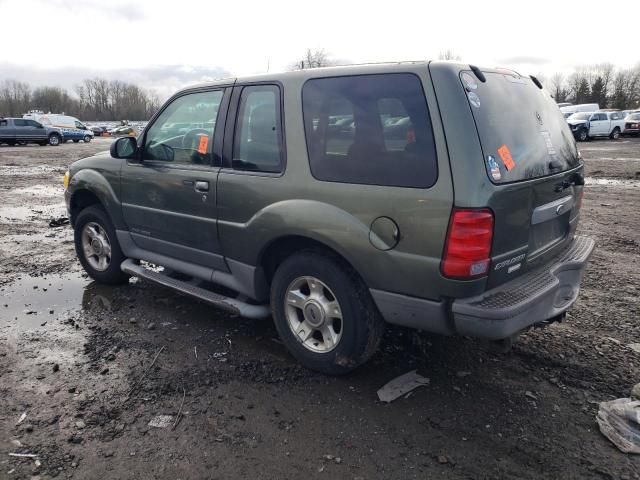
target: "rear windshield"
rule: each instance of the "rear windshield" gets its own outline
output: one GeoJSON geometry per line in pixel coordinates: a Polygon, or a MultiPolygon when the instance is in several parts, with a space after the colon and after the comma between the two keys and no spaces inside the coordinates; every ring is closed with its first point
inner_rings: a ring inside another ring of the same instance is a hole
{"type": "Polygon", "coordinates": [[[487,174],[494,183],[507,183],[542,177],[571,169],[579,164],[578,152],[569,126],[556,104],[547,92],[538,88],[530,78],[500,73],[485,73],[486,82],[481,82],[471,71],[462,71],[459,76],[466,91],[470,107],[476,124],[482,147],[487,174]]]}

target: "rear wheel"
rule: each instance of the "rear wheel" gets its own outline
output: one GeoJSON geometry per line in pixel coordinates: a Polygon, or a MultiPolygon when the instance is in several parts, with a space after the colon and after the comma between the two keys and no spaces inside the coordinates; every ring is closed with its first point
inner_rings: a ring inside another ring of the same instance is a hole
{"type": "Polygon", "coordinates": [[[10,146],[15,146],[16,144],[16,142],[12,140],[5,142],[10,146]]]}
{"type": "Polygon", "coordinates": [[[79,140],[73,140],[73,143],[79,143],[79,140]]]}
{"type": "Polygon", "coordinates": [[[588,130],[584,128],[583,128],[579,130],[578,135],[578,140],[583,142],[588,140],[589,139],[588,130]]]}
{"type": "Polygon", "coordinates": [[[613,131],[612,131],[610,135],[610,139],[616,140],[620,138],[620,129],[617,127],[615,127],[613,131]]]}
{"type": "Polygon", "coordinates": [[[120,270],[120,265],[126,259],[119,245],[114,228],[107,214],[100,206],[90,206],[80,212],[75,223],[74,236],[75,249],[80,262],[89,276],[100,283],[111,284],[120,284],[128,281],[129,276],[120,270]]]}
{"type": "Polygon", "coordinates": [[[53,146],[57,146],[60,145],[61,141],[61,139],[60,135],[54,133],[50,135],[49,134],[48,143],[53,146]]]}
{"type": "Polygon", "coordinates": [[[307,251],[292,255],[279,266],[274,276],[271,289],[271,304],[276,327],[280,337],[293,356],[306,367],[327,374],[336,375],[348,373],[369,359],[378,347],[384,331],[384,323],[361,279],[352,271],[332,256],[312,251],[307,251]]]}

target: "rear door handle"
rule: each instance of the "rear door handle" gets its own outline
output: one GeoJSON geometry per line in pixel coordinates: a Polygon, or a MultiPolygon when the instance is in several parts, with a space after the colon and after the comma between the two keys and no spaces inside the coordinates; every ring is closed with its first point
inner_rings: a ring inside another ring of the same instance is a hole
{"type": "Polygon", "coordinates": [[[195,190],[199,192],[208,192],[209,190],[209,182],[207,181],[196,181],[195,184],[195,190]]]}

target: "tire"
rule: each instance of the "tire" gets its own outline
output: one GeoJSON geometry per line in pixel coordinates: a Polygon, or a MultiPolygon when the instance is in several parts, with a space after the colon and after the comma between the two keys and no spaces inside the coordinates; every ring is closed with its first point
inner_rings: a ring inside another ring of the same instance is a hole
{"type": "Polygon", "coordinates": [[[41,141],[37,142],[39,144],[37,145],[44,146],[45,146],[49,143],[46,141],[41,141]]]}
{"type": "Polygon", "coordinates": [[[588,130],[585,128],[583,128],[579,130],[578,135],[578,140],[583,142],[588,140],[589,139],[588,130]]]}
{"type": "Polygon", "coordinates": [[[116,233],[111,221],[104,209],[99,206],[90,206],[81,211],[77,218],[74,230],[74,242],[78,259],[89,276],[99,283],[115,285],[127,282],[130,276],[121,271],[120,264],[126,259],[117,240],[116,233]],[[102,256],[109,259],[101,262],[102,256]],[[110,254],[106,255],[106,250],[110,250],[110,254]],[[105,238],[106,244],[109,248],[105,250],[105,238]],[[96,237],[99,245],[95,245],[96,237]]]}
{"type": "Polygon", "coordinates": [[[49,145],[55,146],[59,146],[61,143],[61,138],[59,134],[53,133],[49,135],[48,140],[49,145]]]}
{"type": "Polygon", "coordinates": [[[73,143],[79,143],[80,140],[73,140],[73,143]]]}
{"type": "Polygon", "coordinates": [[[609,137],[610,139],[615,140],[619,139],[621,133],[619,128],[617,127],[615,127],[613,131],[611,133],[609,137]]]}
{"type": "Polygon", "coordinates": [[[16,144],[16,142],[14,141],[7,141],[7,143],[6,141],[7,145],[11,146],[15,146],[16,144]]]}
{"type": "Polygon", "coordinates": [[[271,288],[271,305],[276,328],[284,344],[293,356],[305,367],[328,375],[341,375],[352,371],[371,357],[378,347],[384,332],[384,322],[363,282],[352,270],[330,255],[314,251],[303,251],[286,258],[275,272],[271,288]],[[321,330],[331,329],[326,341],[321,330]],[[323,323],[314,328],[310,322],[323,323]],[[335,334],[333,341],[328,338],[335,334]],[[288,302],[293,297],[296,302],[288,302]],[[299,329],[299,335],[293,332],[299,329]]]}
{"type": "Polygon", "coordinates": [[[89,143],[91,140],[91,136],[87,135],[85,135],[83,139],[84,143],[89,143]]]}

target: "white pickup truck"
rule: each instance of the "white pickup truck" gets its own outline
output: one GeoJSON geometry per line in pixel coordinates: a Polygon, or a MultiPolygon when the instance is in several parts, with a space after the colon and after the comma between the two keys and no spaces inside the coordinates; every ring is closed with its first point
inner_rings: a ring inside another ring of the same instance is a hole
{"type": "Polygon", "coordinates": [[[575,113],[566,119],[572,131],[575,138],[580,141],[587,141],[589,138],[607,136],[612,139],[618,139],[623,131],[625,124],[622,112],[583,112],[575,113]]]}

